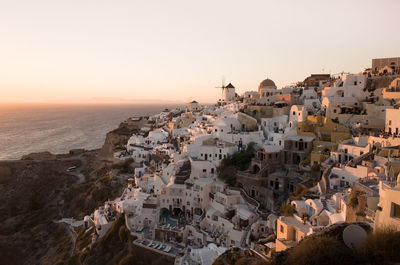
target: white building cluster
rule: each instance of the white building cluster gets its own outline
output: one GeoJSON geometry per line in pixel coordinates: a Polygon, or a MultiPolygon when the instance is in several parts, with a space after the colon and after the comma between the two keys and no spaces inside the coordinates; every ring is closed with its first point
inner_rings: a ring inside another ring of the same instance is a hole
{"type": "Polygon", "coordinates": [[[135,245],[176,257],[176,264],[211,264],[214,259],[228,248],[235,247],[250,248],[262,256],[266,254],[257,247],[263,239],[276,235],[276,240],[270,240],[265,245],[273,251],[281,251],[292,247],[305,237],[324,228],[338,223],[364,221],[376,226],[391,224],[399,226],[400,210],[399,194],[400,148],[399,130],[400,78],[396,73],[387,74],[367,70],[361,73],[333,76],[322,74],[311,75],[302,82],[280,89],[269,79],[262,81],[256,91],[248,91],[239,97],[232,84],[222,87],[222,99],[214,106],[202,106],[196,101],[189,102],[184,110],[174,109],[148,118],[141,131],[131,136],[125,148],[115,153],[114,157],[117,161],[132,158],[137,165],[129,185],[120,197],[94,212],[94,222],[101,237],[114,219],[109,209],[124,213],[128,229],[138,237],[135,245]],[[219,168],[223,160],[239,152],[244,152],[251,142],[256,151],[247,170],[237,172],[236,186],[231,187],[218,178],[219,168]],[[284,216],[277,210],[284,201],[295,211],[291,216],[284,216]],[[308,191],[295,200],[293,196],[298,188],[308,191]],[[316,179],[310,180],[315,174],[322,175],[317,185],[313,186],[316,179]]]}

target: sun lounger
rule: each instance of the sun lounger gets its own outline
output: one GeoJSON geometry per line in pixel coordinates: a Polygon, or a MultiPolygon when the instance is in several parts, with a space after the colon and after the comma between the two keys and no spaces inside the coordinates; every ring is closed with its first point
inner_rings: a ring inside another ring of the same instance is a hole
{"type": "Polygon", "coordinates": [[[171,246],[168,245],[164,251],[168,253],[171,249],[171,246]]]}

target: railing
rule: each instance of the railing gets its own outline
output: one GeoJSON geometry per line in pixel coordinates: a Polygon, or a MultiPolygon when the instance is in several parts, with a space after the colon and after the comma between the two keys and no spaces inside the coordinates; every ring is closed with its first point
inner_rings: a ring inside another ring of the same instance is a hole
{"type": "Polygon", "coordinates": [[[370,151],[366,153],[355,158],[354,158],[347,162],[346,166],[356,166],[358,164],[364,159],[372,155],[373,155],[373,151],[370,151]]]}
{"type": "Polygon", "coordinates": [[[365,209],[366,218],[372,222],[374,222],[376,212],[372,210],[367,207],[365,209]]]}
{"type": "Polygon", "coordinates": [[[247,194],[242,188],[232,187],[229,188],[233,190],[239,191],[243,198],[250,204],[256,207],[256,210],[257,212],[260,205],[258,201],[252,198],[248,195],[247,194]]]}

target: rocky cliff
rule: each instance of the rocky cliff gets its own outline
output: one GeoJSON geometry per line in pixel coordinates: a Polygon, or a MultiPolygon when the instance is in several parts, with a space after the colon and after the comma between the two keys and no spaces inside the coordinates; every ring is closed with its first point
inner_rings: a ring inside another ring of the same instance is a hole
{"type": "Polygon", "coordinates": [[[141,126],[145,124],[143,121],[133,122],[128,120],[121,123],[118,128],[108,133],[107,134],[104,144],[100,151],[100,155],[103,159],[111,161],[115,152],[120,150],[124,150],[127,143],[129,139],[133,134],[138,132],[141,128],[141,126]]]}
{"type": "Polygon", "coordinates": [[[129,138],[138,128],[124,122],[115,130],[108,134],[102,149],[89,151],[81,150],[73,150],[68,154],[55,155],[48,152],[35,153],[24,156],[22,160],[8,161],[0,161],[0,265],[5,264],[67,264],[76,251],[76,235],[67,224],[55,222],[63,218],[73,218],[80,220],[86,215],[90,215],[96,208],[104,204],[107,199],[112,199],[120,195],[126,184],[126,180],[116,176],[119,171],[129,171],[130,165],[121,165],[110,162],[115,151],[125,146],[129,138]],[[67,169],[71,167],[76,167],[71,172],[67,169]]]}

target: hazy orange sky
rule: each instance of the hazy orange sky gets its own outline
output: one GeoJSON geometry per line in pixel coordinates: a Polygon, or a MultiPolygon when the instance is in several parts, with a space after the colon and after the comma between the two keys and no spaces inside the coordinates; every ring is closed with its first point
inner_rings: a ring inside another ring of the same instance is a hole
{"type": "Polygon", "coordinates": [[[222,92],[214,87],[220,85],[222,76],[237,87],[238,94],[248,90],[256,90],[259,82],[269,76],[280,87],[302,79],[312,73],[358,72],[371,65],[371,58],[400,56],[400,37],[398,33],[400,0],[361,1],[351,0],[336,1],[320,0],[310,1],[290,0],[282,1],[188,0],[130,1],[72,0],[0,0],[0,102],[90,102],[95,101],[128,102],[145,99],[150,100],[183,101],[196,99],[202,102],[215,102],[222,92]]]}

